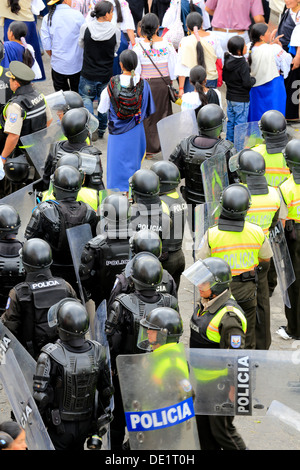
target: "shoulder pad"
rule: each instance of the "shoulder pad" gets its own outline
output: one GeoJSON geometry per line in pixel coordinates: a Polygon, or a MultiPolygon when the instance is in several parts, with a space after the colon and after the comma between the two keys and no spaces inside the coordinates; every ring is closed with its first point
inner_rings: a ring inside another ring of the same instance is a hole
{"type": "Polygon", "coordinates": [[[88,242],[86,245],[86,247],[90,247],[92,249],[96,249],[102,246],[106,243],[107,239],[107,235],[105,234],[99,234],[88,242]]]}

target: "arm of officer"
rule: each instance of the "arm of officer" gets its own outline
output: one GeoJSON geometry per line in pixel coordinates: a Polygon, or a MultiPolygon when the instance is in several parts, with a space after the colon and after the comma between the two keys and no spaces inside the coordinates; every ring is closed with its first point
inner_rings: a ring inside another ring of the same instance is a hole
{"type": "Polygon", "coordinates": [[[21,313],[17,299],[17,294],[14,288],[10,290],[8,300],[6,305],[6,309],[1,318],[2,323],[18,338],[21,325],[22,321],[22,317],[21,313]]]}
{"type": "Polygon", "coordinates": [[[266,236],[260,250],[259,251],[258,256],[259,262],[269,261],[272,256],[273,256],[273,252],[268,238],[266,236]]]}
{"type": "Polygon", "coordinates": [[[243,330],[241,321],[234,312],[227,312],[223,317],[220,323],[219,328],[219,332],[221,336],[220,341],[220,349],[243,349],[245,346],[245,334],[243,330]]]}
{"type": "Polygon", "coordinates": [[[20,106],[16,103],[12,103],[7,107],[6,114],[6,119],[4,127],[4,133],[7,134],[5,145],[2,152],[2,159],[4,160],[12,153],[16,146],[18,142],[20,137],[23,124],[22,110],[20,106]]]}

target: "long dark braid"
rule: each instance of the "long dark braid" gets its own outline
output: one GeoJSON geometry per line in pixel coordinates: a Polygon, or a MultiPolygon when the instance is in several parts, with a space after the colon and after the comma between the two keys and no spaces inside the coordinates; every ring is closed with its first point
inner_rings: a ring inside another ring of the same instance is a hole
{"type": "Polygon", "coordinates": [[[19,4],[19,0],[7,0],[7,4],[9,8],[10,8],[12,13],[17,14],[18,14],[21,9],[20,5],[19,4]]]}
{"type": "Polygon", "coordinates": [[[250,42],[251,40],[250,47],[248,53],[248,62],[251,70],[252,60],[252,50],[255,44],[256,43],[260,41],[261,36],[264,36],[269,26],[264,23],[256,23],[251,27],[250,34],[250,42]]]}
{"type": "Polygon", "coordinates": [[[52,24],[52,18],[56,9],[56,6],[59,4],[63,3],[63,0],[59,0],[56,4],[52,5],[51,4],[48,8],[49,12],[48,15],[48,19],[47,23],[50,27],[52,24]]]}

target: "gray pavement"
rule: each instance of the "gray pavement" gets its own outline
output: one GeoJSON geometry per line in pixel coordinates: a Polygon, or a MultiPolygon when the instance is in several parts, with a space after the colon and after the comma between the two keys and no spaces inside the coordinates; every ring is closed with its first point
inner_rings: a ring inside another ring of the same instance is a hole
{"type": "MultiPolygon", "coordinates": [[[[238,429],[250,450],[300,450],[300,434],[295,431],[291,428],[263,417],[236,417],[235,422],[238,429]]],[[[282,297],[278,287],[271,298],[271,325],[272,339],[271,350],[294,350],[297,346],[296,342],[292,340],[284,340],[275,333],[278,327],[286,324],[282,297]]],[[[179,291],[179,305],[184,324],[184,332],[182,340],[188,348],[189,339],[189,324],[190,318],[194,309],[194,294],[192,286],[183,276],[182,278],[179,291]]],[[[47,77],[46,81],[36,83],[36,88],[40,90],[46,95],[54,92],[51,81],[50,66],[50,60],[46,53],[43,57],[47,77]]],[[[10,418],[10,406],[0,383],[0,422],[10,418]]],[[[187,225],[185,233],[183,246],[186,258],[186,267],[190,266],[193,262],[191,247],[191,235],[187,225]]],[[[102,150],[102,160],[104,172],[106,176],[106,156],[107,132],[103,139],[99,139],[93,144],[102,150]]],[[[152,160],[144,160],[142,164],[142,168],[150,168],[153,162],[163,157],[159,154],[152,160]]],[[[289,128],[291,135],[298,137],[300,125],[296,124],[289,128]]],[[[224,110],[226,105],[224,90],[224,85],[221,89],[224,110]]],[[[174,112],[179,112],[180,108],[174,104],[174,112]]],[[[266,388],[268,381],[268,377],[266,377],[266,388]]],[[[2,37],[2,33],[0,29],[0,37],[2,37]]]]}

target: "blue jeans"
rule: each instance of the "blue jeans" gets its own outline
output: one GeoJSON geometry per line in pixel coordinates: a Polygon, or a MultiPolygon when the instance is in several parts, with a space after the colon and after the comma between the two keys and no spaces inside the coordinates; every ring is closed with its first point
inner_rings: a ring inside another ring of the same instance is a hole
{"type": "Polygon", "coordinates": [[[236,102],[227,100],[227,119],[228,117],[227,126],[227,130],[226,139],[234,143],[234,129],[236,125],[248,122],[248,118],[249,108],[250,102],[236,102]]]}
{"type": "MultiPolygon", "coordinates": [[[[85,78],[82,75],[80,78],[78,91],[83,100],[85,108],[92,114],[94,114],[93,102],[96,98],[99,102],[102,90],[106,88],[108,82],[103,83],[99,81],[92,81],[85,78]]],[[[102,113],[104,114],[98,112],[97,116],[99,122],[99,126],[98,130],[99,136],[102,136],[106,130],[107,126],[107,113],[102,113]]]]}

